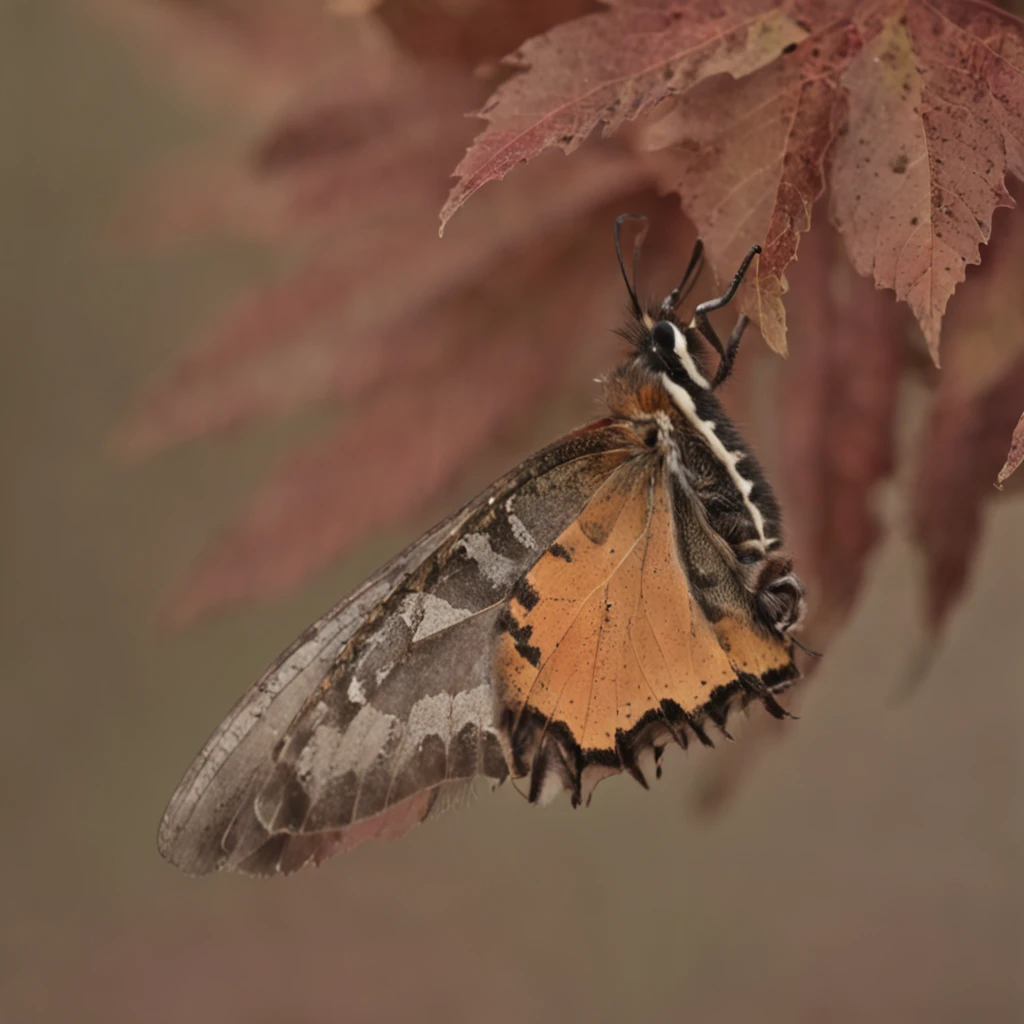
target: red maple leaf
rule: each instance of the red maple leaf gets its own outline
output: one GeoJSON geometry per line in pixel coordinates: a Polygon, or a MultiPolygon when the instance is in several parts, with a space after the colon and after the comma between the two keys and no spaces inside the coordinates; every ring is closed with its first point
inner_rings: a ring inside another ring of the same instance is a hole
{"type": "Polygon", "coordinates": [[[609,136],[625,122],[647,112],[668,97],[681,94],[703,80],[722,73],[744,76],[766,64],[806,33],[782,10],[763,0],[735,0],[727,4],[621,0],[612,9],[562,24],[528,43],[506,60],[509,65],[528,70],[504,83],[480,112],[491,124],[476,140],[456,172],[459,179],[441,213],[442,225],[484,183],[501,178],[517,163],[532,159],[549,147],[558,145],[566,154],[574,151],[599,123],[609,136]]]}
{"type": "Polygon", "coordinates": [[[610,10],[559,26],[518,50],[511,62],[523,71],[499,88],[480,113],[490,122],[455,172],[460,177],[442,212],[442,224],[478,188],[553,145],[570,152],[601,122],[607,135],[670,98],[679,101],[673,113],[647,135],[647,145],[675,149],[680,169],[668,184],[679,191],[686,212],[708,238],[713,264],[725,276],[735,264],[733,248],[758,241],[764,249],[744,302],[772,347],[785,352],[784,275],[825,183],[824,160],[829,152],[833,212],[857,269],[911,304],[937,360],[941,315],[967,264],[980,262],[979,245],[988,240],[994,208],[1012,203],[1004,183],[1006,172],[1024,175],[1024,23],[980,0],[883,0],[873,3],[689,3],[684,0],[619,1],[610,10]]]}

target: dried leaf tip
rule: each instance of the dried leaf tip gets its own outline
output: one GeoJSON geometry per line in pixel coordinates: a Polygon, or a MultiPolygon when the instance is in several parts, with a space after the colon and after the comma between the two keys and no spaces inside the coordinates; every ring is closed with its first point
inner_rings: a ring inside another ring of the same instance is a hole
{"type": "Polygon", "coordinates": [[[1024,414],[1022,414],[1013,432],[1010,449],[1003,466],[1000,470],[995,485],[1001,491],[1005,483],[1016,470],[1024,459],[1024,414]]]}

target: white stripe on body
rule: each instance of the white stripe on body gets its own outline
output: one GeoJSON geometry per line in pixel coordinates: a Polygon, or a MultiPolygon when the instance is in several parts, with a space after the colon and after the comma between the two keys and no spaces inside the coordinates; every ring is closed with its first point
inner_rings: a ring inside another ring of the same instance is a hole
{"type": "MultiPolygon", "coordinates": [[[[693,398],[686,389],[673,381],[663,372],[662,377],[664,387],[680,411],[705,440],[714,456],[723,464],[747,507],[756,530],[762,555],[772,542],[766,538],[764,519],[760,510],[750,497],[754,483],[742,475],[737,468],[737,463],[746,456],[743,451],[729,452],[717,434],[715,422],[701,419],[699,415],[693,398]]],[[[695,381],[700,384],[703,377],[695,381]]]]}
{"type": "Polygon", "coordinates": [[[710,384],[700,372],[689,350],[686,337],[680,329],[674,324],[669,322],[675,337],[675,352],[689,378],[706,391],[710,389],[710,384]]]}

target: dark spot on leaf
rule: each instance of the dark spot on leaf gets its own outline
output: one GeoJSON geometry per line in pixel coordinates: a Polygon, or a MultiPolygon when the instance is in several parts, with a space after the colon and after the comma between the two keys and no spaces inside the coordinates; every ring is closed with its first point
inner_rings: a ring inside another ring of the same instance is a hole
{"type": "Polygon", "coordinates": [[[909,160],[906,154],[902,153],[893,159],[890,165],[892,171],[896,174],[904,174],[906,171],[909,164],[909,160]]]}

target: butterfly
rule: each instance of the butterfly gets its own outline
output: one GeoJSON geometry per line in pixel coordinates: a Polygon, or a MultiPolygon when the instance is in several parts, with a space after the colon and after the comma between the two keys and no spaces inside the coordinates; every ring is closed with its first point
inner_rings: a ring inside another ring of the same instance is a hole
{"type": "Polygon", "coordinates": [[[615,221],[615,250],[629,297],[628,357],[603,383],[608,414],[537,452],[418,540],[306,630],[241,699],[201,751],[170,801],[157,837],[162,855],[191,874],[226,868],[256,874],[288,873],[373,838],[395,838],[446,806],[477,777],[518,780],[531,801],[543,802],[566,790],[574,806],[587,801],[599,780],[625,771],[646,788],[668,744],[711,743],[710,728],[725,733],[730,710],[757,700],[776,717],[786,714],[775,695],[799,675],[793,653],[805,606],[802,586],[782,548],[781,511],[761,468],[715,396],[731,372],[748,318],[742,316],[723,345],[707,315],[731,301],[759,247],[752,247],[723,296],[698,305],[687,322],[676,314],[704,264],[699,241],[681,282],[660,305],[641,306],[635,286],[641,235],[634,248],[632,284],[623,262],[620,234],[628,213],[615,221]]]}

